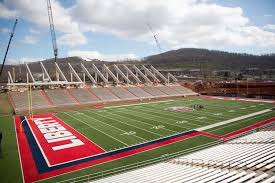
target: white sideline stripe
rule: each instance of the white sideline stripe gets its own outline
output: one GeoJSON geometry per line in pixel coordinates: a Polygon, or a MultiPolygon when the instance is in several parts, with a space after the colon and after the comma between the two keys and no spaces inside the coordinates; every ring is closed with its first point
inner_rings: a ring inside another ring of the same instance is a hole
{"type": "Polygon", "coordinates": [[[266,110],[259,111],[254,113],[249,114],[235,118],[220,122],[214,124],[199,128],[198,128],[194,130],[201,131],[202,131],[217,127],[223,125],[231,123],[237,121],[251,117],[261,114],[266,113],[271,111],[270,109],[266,109],[266,110]]]}

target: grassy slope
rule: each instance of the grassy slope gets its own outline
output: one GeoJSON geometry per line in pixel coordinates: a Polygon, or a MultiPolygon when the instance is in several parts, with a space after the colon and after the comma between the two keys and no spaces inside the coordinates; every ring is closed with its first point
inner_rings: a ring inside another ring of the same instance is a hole
{"type": "Polygon", "coordinates": [[[16,136],[14,127],[13,122],[13,118],[11,117],[6,117],[0,116],[0,129],[2,130],[3,136],[2,143],[3,159],[0,159],[0,181],[4,183],[5,182],[22,182],[22,177],[19,158],[18,153],[17,147],[16,136]]]}

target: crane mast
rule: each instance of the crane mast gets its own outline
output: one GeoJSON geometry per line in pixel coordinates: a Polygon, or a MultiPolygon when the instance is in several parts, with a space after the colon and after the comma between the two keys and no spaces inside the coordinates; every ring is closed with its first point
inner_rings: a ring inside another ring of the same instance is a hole
{"type": "Polygon", "coordinates": [[[52,40],[53,49],[54,53],[55,61],[56,62],[58,54],[58,50],[56,41],[55,30],[53,20],[53,18],[51,4],[51,0],[46,0],[47,2],[47,9],[50,27],[51,36],[52,40]]]}
{"type": "Polygon", "coordinates": [[[18,19],[16,19],[14,24],[13,27],[10,37],[9,41],[5,54],[1,68],[0,73],[0,78],[3,70],[7,55],[9,50],[10,44],[14,35],[14,33],[17,23],[18,19]]]}
{"type": "Polygon", "coordinates": [[[153,36],[157,46],[159,50],[160,54],[162,54],[162,50],[160,46],[160,44],[156,36],[156,34],[154,34],[154,33],[149,23],[147,24],[149,29],[153,36]]]}

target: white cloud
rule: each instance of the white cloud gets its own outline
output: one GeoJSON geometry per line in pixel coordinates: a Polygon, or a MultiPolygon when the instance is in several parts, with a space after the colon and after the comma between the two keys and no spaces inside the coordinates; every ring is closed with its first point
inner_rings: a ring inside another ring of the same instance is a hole
{"type": "MultiPolygon", "coordinates": [[[[65,45],[74,46],[86,44],[87,40],[83,33],[91,31],[96,32],[110,33],[116,36],[123,38],[153,43],[154,40],[147,26],[148,21],[150,23],[159,40],[170,48],[184,47],[188,46],[227,50],[231,48],[239,49],[240,51],[247,50],[262,50],[271,46],[275,49],[274,42],[275,34],[272,30],[267,28],[254,26],[244,14],[242,8],[238,7],[227,7],[216,4],[210,0],[160,0],[156,1],[140,0],[75,0],[72,7],[64,7],[56,0],[52,0],[52,5],[55,28],[64,34],[58,39],[59,43],[65,45]]],[[[0,5],[0,18],[9,18],[17,16],[27,20],[41,27],[48,27],[48,18],[46,4],[46,0],[4,0],[0,5]]],[[[273,16],[268,14],[264,16],[273,16]]]]}
{"type": "Polygon", "coordinates": [[[266,14],[263,16],[268,17],[272,17],[274,15],[270,14],[266,14]]]}
{"type": "Polygon", "coordinates": [[[153,1],[143,0],[130,0],[126,1],[118,0],[107,0],[103,1],[93,0],[77,0],[75,5],[71,10],[71,14],[75,21],[79,22],[83,30],[81,31],[88,31],[107,32],[123,38],[134,39],[139,41],[154,42],[152,36],[146,24],[149,22],[160,41],[166,43],[170,48],[191,46],[194,47],[200,47],[216,49],[223,49],[235,47],[242,49],[250,47],[259,47],[264,48],[268,46],[274,46],[274,42],[275,34],[266,30],[255,26],[251,26],[248,18],[244,16],[243,11],[240,7],[226,7],[215,4],[209,1],[189,0],[172,0],[168,1],[164,0],[153,1]]]}
{"type": "Polygon", "coordinates": [[[68,51],[68,56],[78,56],[82,58],[87,60],[92,59],[97,59],[105,61],[113,61],[122,60],[126,60],[131,59],[129,60],[138,59],[138,58],[135,54],[131,53],[123,54],[104,54],[97,51],[86,51],[78,50],[74,50],[69,52],[68,51]]]}
{"type": "MultiPolygon", "coordinates": [[[[45,0],[5,0],[1,3],[0,1],[0,18],[11,18],[15,16],[15,15],[21,18],[29,21],[41,28],[49,28],[49,23],[47,11],[47,5],[45,0]]],[[[72,18],[69,13],[69,9],[64,8],[57,0],[51,0],[52,10],[55,29],[63,33],[74,34],[81,34],[78,23],[72,20],[72,18]]]]}
{"type": "Polygon", "coordinates": [[[85,36],[81,33],[70,33],[66,34],[62,35],[64,36],[59,37],[57,41],[58,41],[59,44],[63,45],[67,45],[72,47],[78,45],[82,45],[87,43],[87,40],[85,36]]]}
{"type": "Polygon", "coordinates": [[[45,60],[44,58],[35,58],[27,57],[24,57],[20,58],[15,58],[17,59],[13,58],[8,58],[7,60],[7,64],[19,64],[20,61],[21,64],[26,63],[35,62],[45,60]]]}
{"type": "Polygon", "coordinates": [[[10,10],[5,6],[1,3],[0,4],[0,17],[3,18],[13,18],[17,15],[16,11],[12,10],[10,10]]]}
{"type": "Polygon", "coordinates": [[[275,24],[268,24],[262,27],[264,28],[262,29],[274,31],[275,29],[275,24]]]}
{"type": "Polygon", "coordinates": [[[29,31],[31,34],[40,34],[40,31],[36,29],[32,28],[30,28],[29,31]]]}
{"type": "Polygon", "coordinates": [[[4,33],[9,33],[11,31],[7,28],[0,28],[0,34],[1,32],[4,33]]]}
{"type": "Polygon", "coordinates": [[[24,37],[22,41],[23,43],[30,44],[36,44],[38,42],[38,38],[32,35],[28,35],[24,37]]]}

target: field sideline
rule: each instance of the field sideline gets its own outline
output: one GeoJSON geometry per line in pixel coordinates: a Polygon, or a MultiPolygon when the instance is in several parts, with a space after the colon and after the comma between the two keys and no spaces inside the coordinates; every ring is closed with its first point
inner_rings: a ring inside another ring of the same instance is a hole
{"type": "MultiPolygon", "coordinates": [[[[192,97],[181,100],[173,100],[149,103],[109,107],[96,110],[83,110],[68,112],[58,112],[53,114],[75,130],[89,139],[107,152],[113,151],[127,147],[148,142],[195,129],[215,124],[235,118],[239,117],[241,119],[205,130],[208,132],[217,135],[223,135],[258,122],[271,118],[275,116],[275,110],[270,110],[258,115],[248,116],[246,115],[273,108],[275,105],[270,103],[237,101],[210,99],[206,99],[199,97],[192,97]],[[196,109],[192,111],[180,112],[166,110],[170,107],[187,107],[191,108],[195,105],[203,105],[204,109],[196,109]]],[[[46,180],[43,182],[54,182],[79,176],[98,172],[113,168],[122,166],[173,153],[215,141],[216,140],[208,137],[199,136],[193,138],[155,149],[111,162],[102,164],[46,180]]],[[[18,157],[14,131],[11,117],[2,117],[4,124],[1,128],[4,134],[10,134],[3,138],[10,139],[3,143],[4,159],[0,160],[1,180],[8,182],[18,182],[22,181],[20,166],[18,157]],[[5,167],[11,167],[10,163],[13,166],[14,176],[10,177],[11,173],[5,167]]]]}
{"type": "MultiPolygon", "coordinates": [[[[161,138],[178,133],[202,127],[237,117],[242,116],[263,110],[271,108],[273,104],[233,101],[207,100],[199,98],[191,98],[193,99],[172,101],[156,103],[151,103],[129,106],[116,107],[97,110],[94,110],[56,113],[55,115],[67,123],[82,134],[87,137],[107,151],[113,150],[137,144],[161,138]],[[164,110],[167,108],[178,106],[185,106],[189,107],[196,104],[204,105],[204,108],[188,112],[177,112],[164,110]]],[[[249,117],[242,120],[246,121],[247,120],[260,118],[263,116],[268,116],[275,113],[271,111],[260,115],[249,117]]]]}

